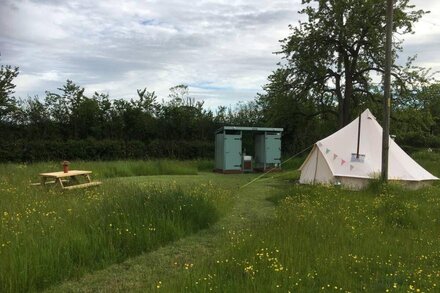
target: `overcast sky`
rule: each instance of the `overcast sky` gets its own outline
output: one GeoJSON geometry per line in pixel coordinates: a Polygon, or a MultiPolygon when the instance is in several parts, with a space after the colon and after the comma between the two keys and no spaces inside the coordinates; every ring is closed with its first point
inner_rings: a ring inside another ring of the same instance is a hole
{"type": "MultiPolygon", "coordinates": [[[[182,83],[189,85],[191,95],[205,100],[208,108],[253,99],[267,81],[267,77],[275,67],[281,56],[271,54],[281,48],[278,41],[289,34],[288,24],[296,24],[301,0],[240,0],[236,1],[216,0],[189,1],[177,0],[119,0],[71,0],[67,1],[49,0],[0,0],[0,64],[8,64],[20,67],[20,74],[17,80],[16,96],[39,95],[43,98],[45,90],[56,91],[68,78],[86,88],[86,93],[90,94],[96,91],[109,93],[112,98],[128,98],[136,96],[136,89],[146,87],[157,92],[160,98],[167,97],[169,87],[182,83]]],[[[416,34],[406,37],[403,56],[418,54],[417,64],[440,71],[440,1],[412,0],[418,8],[433,11],[416,25],[416,34]]]]}

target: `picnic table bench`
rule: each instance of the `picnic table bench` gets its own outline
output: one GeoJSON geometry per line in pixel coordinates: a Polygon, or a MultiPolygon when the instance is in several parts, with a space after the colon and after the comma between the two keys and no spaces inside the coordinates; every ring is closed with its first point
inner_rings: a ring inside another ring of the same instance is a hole
{"type": "Polygon", "coordinates": [[[62,171],[58,172],[42,173],[39,174],[41,179],[40,183],[35,183],[32,185],[38,185],[45,186],[48,184],[55,184],[59,183],[62,188],[68,190],[88,187],[100,185],[102,183],[98,181],[92,181],[90,175],[93,171],[75,170],[71,170],[66,173],[62,171]],[[80,183],[79,178],[84,178],[87,183],[80,183]]]}

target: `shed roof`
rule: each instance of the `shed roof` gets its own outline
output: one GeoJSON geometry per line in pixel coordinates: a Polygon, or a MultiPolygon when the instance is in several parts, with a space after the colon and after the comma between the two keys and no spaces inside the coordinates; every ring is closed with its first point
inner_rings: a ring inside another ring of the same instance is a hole
{"type": "Polygon", "coordinates": [[[259,127],[251,127],[233,126],[225,126],[220,128],[215,132],[218,133],[222,132],[225,130],[230,130],[245,131],[264,132],[282,132],[283,130],[283,128],[277,128],[259,127]]]}

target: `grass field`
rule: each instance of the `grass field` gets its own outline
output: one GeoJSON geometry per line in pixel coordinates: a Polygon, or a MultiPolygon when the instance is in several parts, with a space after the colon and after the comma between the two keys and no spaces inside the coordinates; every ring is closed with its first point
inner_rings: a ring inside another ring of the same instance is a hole
{"type": "MultiPolygon", "coordinates": [[[[85,273],[151,250],[201,229],[208,227],[218,219],[228,201],[232,198],[226,189],[207,182],[202,185],[177,185],[171,181],[164,184],[155,184],[143,179],[135,184],[131,182],[127,183],[122,179],[106,180],[102,187],[72,192],[63,192],[56,187],[46,188],[28,186],[29,182],[37,179],[37,172],[60,169],[52,163],[29,165],[0,165],[0,222],[0,292],[40,290],[67,278],[78,277],[85,273]]],[[[155,161],[149,162],[75,163],[79,169],[92,169],[97,177],[105,178],[119,176],[156,174],[197,174],[197,162],[155,161]]]]}
{"type": "MultiPolygon", "coordinates": [[[[172,280],[166,289],[171,292],[189,291],[196,292],[216,291],[221,292],[306,292],[329,291],[352,292],[440,292],[440,191],[439,184],[417,191],[409,191],[393,185],[385,187],[376,182],[367,190],[359,192],[349,191],[333,187],[292,185],[279,180],[287,178],[286,174],[278,175],[278,182],[268,181],[259,184],[269,184],[278,187],[266,198],[276,206],[274,217],[267,221],[255,222],[249,227],[230,231],[227,244],[216,256],[199,263],[195,269],[172,280]]],[[[417,153],[414,158],[436,175],[440,175],[440,155],[429,153],[417,153]]]]}
{"type": "Polygon", "coordinates": [[[382,192],[379,197],[367,191],[354,194],[340,189],[320,187],[296,186],[289,188],[284,192],[273,195],[270,200],[276,203],[276,216],[268,222],[260,223],[250,229],[233,230],[230,234],[230,238],[224,250],[214,258],[195,266],[194,270],[171,282],[167,288],[171,291],[205,292],[212,290],[220,292],[271,292],[277,290],[295,292],[339,291],[346,292],[384,292],[393,291],[438,292],[440,284],[440,249],[438,245],[440,236],[440,200],[438,188],[430,188],[420,192],[408,192],[395,187],[382,192]]]}
{"type": "MultiPolygon", "coordinates": [[[[40,192],[17,183],[31,181],[33,166],[5,165],[0,167],[2,176],[0,205],[2,216],[0,243],[7,243],[0,251],[0,271],[2,291],[18,291],[47,289],[52,292],[137,291],[196,292],[214,291],[219,292],[306,292],[327,291],[350,292],[439,292],[440,281],[440,184],[435,184],[431,187],[416,191],[405,190],[398,186],[382,187],[377,181],[367,190],[356,192],[332,187],[300,186],[293,183],[298,174],[294,169],[302,162],[298,159],[286,164],[287,172],[270,174],[243,188],[239,188],[258,176],[253,174],[237,175],[223,175],[201,172],[211,168],[210,162],[167,162],[172,170],[172,164],[180,164],[182,175],[165,175],[167,169],[163,167],[161,176],[131,176],[149,174],[131,171],[128,178],[119,178],[124,171],[106,173],[99,171],[108,169],[104,163],[95,171],[100,178],[107,178],[101,188],[76,193],[40,192]],[[24,215],[29,204],[38,211],[28,217],[24,215]],[[60,265],[53,260],[64,260],[60,265]]],[[[417,153],[413,156],[435,175],[440,176],[440,156],[432,153],[417,153]]],[[[115,170],[146,170],[140,162],[116,162],[115,170]]],[[[40,163],[35,169],[42,170],[48,167],[40,163]]],[[[93,170],[93,165],[81,164],[93,170]]],[[[165,164],[160,161],[146,164],[165,164]]]]}

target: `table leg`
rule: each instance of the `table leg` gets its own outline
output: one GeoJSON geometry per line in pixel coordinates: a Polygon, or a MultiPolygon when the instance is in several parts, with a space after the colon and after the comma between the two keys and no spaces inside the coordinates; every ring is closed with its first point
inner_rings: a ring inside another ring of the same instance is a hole
{"type": "Polygon", "coordinates": [[[46,177],[42,176],[41,177],[40,182],[41,186],[45,187],[46,179],[46,177]]]}
{"type": "Polygon", "coordinates": [[[64,188],[63,182],[62,182],[61,178],[57,178],[56,180],[57,180],[62,188],[64,188]]]}
{"type": "Polygon", "coordinates": [[[91,183],[91,179],[89,175],[90,174],[86,174],[85,176],[88,181],[88,183],[91,183]]]}

